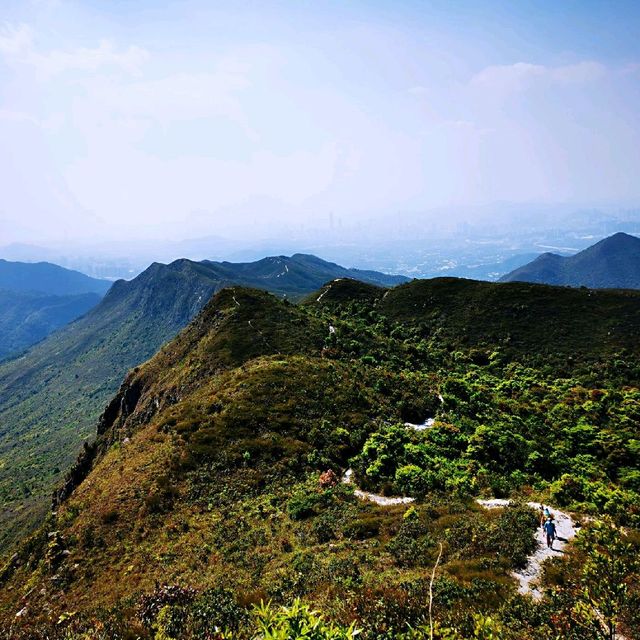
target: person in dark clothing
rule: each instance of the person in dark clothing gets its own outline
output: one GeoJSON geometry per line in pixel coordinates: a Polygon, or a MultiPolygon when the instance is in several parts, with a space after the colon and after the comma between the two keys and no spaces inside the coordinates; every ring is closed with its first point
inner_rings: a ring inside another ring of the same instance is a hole
{"type": "Polygon", "coordinates": [[[540,507],[540,526],[543,530],[546,521],[551,515],[549,508],[541,504],[540,507]]]}
{"type": "Polygon", "coordinates": [[[553,542],[556,536],[556,527],[555,523],[550,515],[543,525],[543,529],[546,534],[548,548],[553,548],[553,542]]]}

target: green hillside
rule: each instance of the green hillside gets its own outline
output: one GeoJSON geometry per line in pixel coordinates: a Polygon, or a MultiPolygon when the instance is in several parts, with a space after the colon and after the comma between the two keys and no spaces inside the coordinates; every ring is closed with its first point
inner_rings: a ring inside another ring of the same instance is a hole
{"type": "Polygon", "coordinates": [[[345,279],[329,283],[298,306],[253,289],[231,288],[219,292],[188,327],[148,362],[130,373],[100,420],[96,444],[87,446],[56,495],[54,510],[36,535],[22,543],[0,574],[0,622],[10,638],[300,638],[291,629],[315,618],[295,598],[323,611],[326,623],[317,622],[315,639],[346,638],[349,623],[361,630],[360,638],[484,638],[524,640],[543,636],[587,640],[613,615],[627,638],[637,638],[639,585],[635,559],[640,549],[640,400],[638,358],[640,351],[640,293],[579,291],[515,284],[509,286],[448,279],[416,281],[388,291],[345,279]],[[570,552],[554,559],[542,579],[547,595],[539,604],[518,593],[511,571],[525,565],[534,548],[540,517],[523,503],[533,498],[574,512],[584,526],[570,552]],[[347,468],[353,469],[356,486],[384,495],[416,497],[415,503],[383,506],[357,498],[353,485],[339,481],[347,468]],[[494,512],[481,509],[473,500],[478,496],[511,497],[515,506],[494,512]],[[434,417],[430,427],[419,430],[404,423],[421,424],[434,417]]]}
{"type": "MultiPolygon", "coordinates": [[[[523,352],[536,359],[543,366],[547,360],[571,366],[566,359],[598,358],[626,350],[637,352],[640,321],[640,294],[632,291],[587,291],[519,283],[494,284],[461,279],[439,278],[411,283],[391,291],[380,303],[381,312],[396,321],[410,323],[428,334],[438,331],[448,346],[498,346],[506,353],[516,355],[523,352]]],[[[639,380],[636,370],[633,380],[639,380]]]]}
{"type": "Polygon", "coordinates": [[[295,297],[303,296],[317,289],[330,280],[341,278],[348,278],[380,286],[394,286],[409,281],[407,277],[389,275],[369,270],[348,269],[308,254],[295,254],[289,258],[285,256],[269,257],[252,263],[237,263],[204,261],[203,264],[213,271],[220,280],[233,284],[259,288],[295,297]]]}
{"type": "Polygon", "coordinates": [[[8,552],[17,533],[26,531],[45,513],[51,492],[81,448],[84,441],[93,438],[98,417],[128,370],[148,359],[192,319],[216,291],[232,283],[253,285],[295,299],[318,288],[327,280],[352,274],[391,286],[406,279],[377,273],[349,270],[312,256],[297,255],[290,258],[281,256],[250,263],[235,264],[179,260],[169,265],[154,264],[134,280],[116,282],[101,302],[85,316],[46,339],[18,358],[0,365],[0,556],[8,552]]]}

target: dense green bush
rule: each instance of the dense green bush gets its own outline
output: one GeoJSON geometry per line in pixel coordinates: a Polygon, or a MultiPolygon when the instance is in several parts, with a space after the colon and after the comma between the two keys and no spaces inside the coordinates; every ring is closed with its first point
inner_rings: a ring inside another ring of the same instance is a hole
{"type": "Polygon", "coordinates": [[[333,625],[325,621],[322,615],[314,611],[299,600],[295,600],[290,607],[276,608],[262,604],[254,609],[254,617],[256,621],[257,633],[254,639],[271,640],[353,640],[359,633],[354,624],[346,628],[333,625]]]}

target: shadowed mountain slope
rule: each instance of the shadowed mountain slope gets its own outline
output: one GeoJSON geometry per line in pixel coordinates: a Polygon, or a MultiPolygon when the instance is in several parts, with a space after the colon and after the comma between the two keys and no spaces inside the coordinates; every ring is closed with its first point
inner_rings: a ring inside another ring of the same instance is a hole
{"type": "Polygon", "coordinates": [[[17,353],[40,341],[52,332],[84,314],[95,305],[111,286],[111,282],[92,278],[79,272],[63,268],[57,265],[45,262],[35,263],[13,262],[0,259],[0,360],[17,353]]]}
{"type": "Polygon", "coordinates": [[[565,257],[550,253],[542,254],[531,262],[502,277],[500,282],[522,281],[576,287],[583,286],[593,288],[640,289],[640,238],[623,233],[617,233],[572,256],[565,257]]]}
{"type": "Polygon", "coordinates": [[[51,295],[73,295],[91,293],[104,295],[112,284],[108,281],[92,278],[79,272],[67,269],[51,263],[45,262],[35,263],[13,262],[0,259],[0,289],[25,292],[39,292],[51,295]]]}
{"type": "Polygon", "coordinates": [[[585,357],[602,357],[627,348],[637,353],[640,345],[640,292],[626,291],[606,291],[564,290],[554,287],[523,283],[496,284],[459,279],[439,278],[434,280],[416,281],[390,291],[381,303],[381,311],[397,321],[420,324],[425,330],[438,333],[451,345],[498,346],[513,354],[526,353],[541,359],[571,356],[577,359],[585,357]]]}
{"type": "Polygon", "coordinates": [[[552,358],[555,365],[569,354],[577,359],[602,357],[626,349],[636,352],[640,349],[640,291],[591,291],[517,282],[502,284],[456,278],[435,278],[427,280],[416,280],[388,290],[346,279],[331,282],[304,301],[304,305],[319,305],[334,309],[352,301],[366,302],[392,321],[418,328],[423,334],[438,338],[444,348],[498,347],[509,353],[543,359],[552,358]]]}
{"type": "Polygon", "coordinates": [[[203,262],[212,269],[221,280],[250,287],[266,288],[270,291],[299,297],[316,290],[328,281],[338,278],[350,278],[380,286],[393,286],[409,281],[408,277],[388,275],[368,270],[348,269],[308,254],[295,254],[289,258],[285,256],[270,257],[251,263],[203,262]]]}
{"type": "Polygon", "coordinates": [[[81,316],[98,303],[102,297],[95,293],[68,295],[56,295],[0,290],[0,360],[19,352],[38,342],[54,331],[81,316]]]}

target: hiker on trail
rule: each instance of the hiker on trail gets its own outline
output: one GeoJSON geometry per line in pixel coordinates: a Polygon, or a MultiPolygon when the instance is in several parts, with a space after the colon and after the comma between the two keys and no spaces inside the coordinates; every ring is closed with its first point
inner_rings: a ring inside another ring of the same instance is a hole
{"type": "Polygon", "coordinates": [[[556,536],[556,526],[550,514],[543,526],[543,529],[546,534],[548,548],[552,549],[553,542],[556,536]]]}
{"type": "Polygon", "coordinates": [[[544,530],[544,526],[546,521],[550,516],[551,515],[549,509],[541,504],[540,507],[540,525],[544,530]]]}

